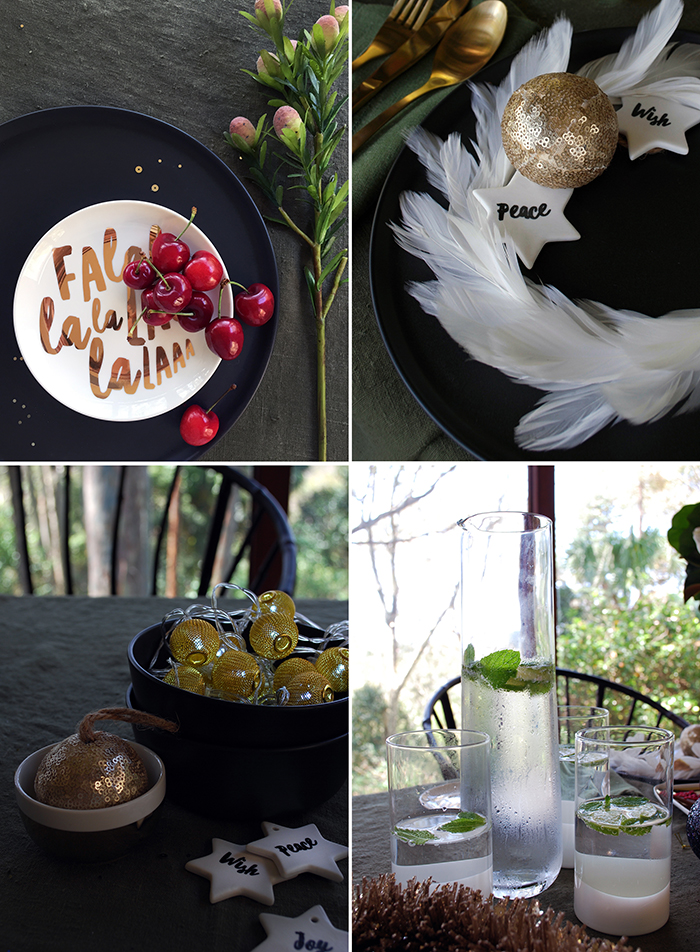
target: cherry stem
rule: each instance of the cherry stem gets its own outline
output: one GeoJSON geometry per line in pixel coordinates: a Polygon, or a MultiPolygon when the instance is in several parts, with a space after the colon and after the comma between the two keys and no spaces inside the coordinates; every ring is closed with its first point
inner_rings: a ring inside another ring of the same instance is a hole
{"type": "Polygon", "coordinates": [[[132,336],[135,330],[138,323],[144,316],[149,309],[148,307],[144,307],[142,311],[139,315],[134,323],[128,332],[127,336],[130,337],[132,336]]]}
{"type": "Polygon", "coordinates": [[[236,286],[240,288],[244,291],[248,291],[248,288],[240,283],[235,281],[229,280],[229,283],[236,286]]]}
{"type": "Polygon", "coordinates": [[[227,394],[231,391],[237,388],[237,385],[234,383],[223,393],[219,397],[209,409],[206,413],[211,413],[216,406],[223,398],[227,394]]]}
{"type": "Polygon", "coordinates": [[[222,299],[224,290],[226,286],[234,283],[230,279],[226,278],[221,281],[218,304],[217,318],[221,316],[222,299]]]}
{"type": "Polygon", "coordinates": [[[177,240],[179,240],[189,227],[192,223],[197,212],[197,207],[193,206],[191,210],[191,215],[189,220],[185,226],[177,237],[177,240]]]}
{"type": "Polygon", "coordinates": [[[151,259],[150,262],[154,270],[161,280],[165,283],[166,287],[170,290],[170,286],[167,281],[165,277],[158,269],[155,265],[151,259]]]}

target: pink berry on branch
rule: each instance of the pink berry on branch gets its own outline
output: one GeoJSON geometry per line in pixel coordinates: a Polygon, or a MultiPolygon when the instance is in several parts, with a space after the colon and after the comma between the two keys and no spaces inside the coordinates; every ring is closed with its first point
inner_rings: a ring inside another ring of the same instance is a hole
{"type": "Polygon", "coordinates": [[[270,20],[278,20],[282,18],[283,12],[280,0],[255,0],[254,8],[256,17],[262,25],[269,23],[270,20]]]}
{"type": "Polygon", "coordinates": [[[256,136],[256,130],[252,123],[245,117],[238,116],[231,120],[229,128],[229,133],[239,135],[247,143],[251,146],[255,144],[256,136]]]}
{"type": "Polygon", "coordinates": [[[341,5],[335,7],[334,15],[339,24],[342,24],[348,14],[350,9],[348,5],[341,5]]]}
{"type": "Polygon", "coordinates": [[[319,18],[314,25],[312,44],[320,55],[324,55],[332,50],[335,46],[337,42],[339,33],[339,22],[335,16],[328,14],[319,18]]]}
{"type": "Polygon", "coordinates": [[[273,125],[276,135],[281,139],[283,138],[282,134],[285,130],[298,139],[303,124],[299,114],[292,106],[282,106],[277,109],[273,118],[273,125]]]}

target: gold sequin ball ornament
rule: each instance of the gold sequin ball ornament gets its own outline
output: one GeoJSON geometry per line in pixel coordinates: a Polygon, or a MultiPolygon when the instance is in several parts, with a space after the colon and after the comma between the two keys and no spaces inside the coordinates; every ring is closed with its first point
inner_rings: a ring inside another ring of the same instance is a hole
{"type": "Polygon", "coordinates": [[[335,692],[344,692],[348,690],[349,670],[349,648],[334,646],[323,651],[316,660],[315,667],[328,681],[335,692]]]}
{"type": "Polygon", "coordinates": [[[286,685],[289,695],[289,705],[304,705],[328,703],[334,700],[334,692],[327,680],[319,671],[302,671],[289,679],[286,685]]]}
{"type": "Polygon", "coordinates": [[[293,618],[296,610],[294,601],[287,593],[277,590],[271,590],[261,594],[258,598],[258,603],[262,614],[269,613],[279,613],[287,615],[293,618]]]}
{"type": "Polygon", "coordinates": [[[169,635],[168,642],[172,655],[178,661],[196,668],[211,663],[220,647],[219,634],[213,625],[201,618],[187,618],[175,626],[169,635]]]}
{"type": "Polygon", "coordinates": [[[247,652],[231,649],[217,658],[212,669],[211,679],[213,688],[223,694],[247,699],[251,698],[261,681],[261,672],[257,661],[254,656],[247,652]]]}
{"type": "Polygon", "coordinates": [[[87,714],[78,727],[78,732],[58,743],[48,751],[39,765],[35,778],[35,797],[41,802],[52,806],[69,809],[93,809],[104,808],[129,801],[141,795],[148,789],[149,783],[144,765],[136,750],[126,740],[107,732],[94,730],[94,722],[99,719],[120,720],[142,723],[172,731],[177,730],[177,725],[146,713],[111,707],[87,714]]]}
{"type": "Polygon", "coordinates": [[[568,73],[548,73],[534,77],[516,90],[506,104],[501,123],[503,146],[509,161],[525,177],[542,186],[553,188],[575,188],[589,183],[606,169],[613,157],[618,141],[618,123],[615,110],[609,98],[591,79],[568,73]]]}
{"type": "Polygon", "coordinates": [[[249,633],[250,645],[256,653],[265,658],[273,660],[284,658],[291,654],[297,644],[299,635],[298,629],[292,618],[287,615],[276,612],[262,615],[252,623],[249,633]]]}

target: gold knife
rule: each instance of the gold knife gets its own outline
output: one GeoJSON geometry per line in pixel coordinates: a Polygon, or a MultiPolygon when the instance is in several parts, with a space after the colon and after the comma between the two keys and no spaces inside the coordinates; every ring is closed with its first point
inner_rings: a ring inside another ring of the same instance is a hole
{"type": "Polygon", "coordinates": [[[440,40],[449,27],[468,5],[471,0],[448,0],[445,4],[416,32],[400,47],[376,70],[353,91],[352,109],[353,113],[364,105],[387,83],[398,76],[429,52],[440,40]]]}

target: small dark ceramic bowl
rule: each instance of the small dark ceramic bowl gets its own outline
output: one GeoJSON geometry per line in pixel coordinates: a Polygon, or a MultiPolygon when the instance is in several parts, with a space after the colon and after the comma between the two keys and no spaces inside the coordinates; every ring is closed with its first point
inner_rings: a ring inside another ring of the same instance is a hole
{"type": "Polygon", "coordinates": [[[92,862],[113,860],[126,854],[148,837],[157,819],[165,794],[165,770],[163,762],[152,750],[137,743],[132,745],[143,761],[149,779],[149,790],[128,802],[98,809],[66,809],[47,805],[35,799],[34,782],[38,767],[46,753],[56,745],[49,745],[33,753],[20,764],[15,773],[14,780],[16,798],[26,830],[35,843],[47,852],[59,858],[92,862]]]}
{"type": "MultiPolygon", "coordinates": [[[[165,646],[160,647],[163,628],[160,623],[143,630],[133,639],[128,648],[128,661],[131,672],[135,705],[143,710],[179,723],[179,738],[190,738],[224,746],[274,749],[312,745],[347,735],[349,730],[349,706],[347,696],[319,705],[281,707],[244,704],[195,694],[166,683],[150,672],[151,662],[157,654],[156,666],[166,667],[168,654],[165,646]]],[[[319,629],[299,624],[300,636],[318,636],[319,629]]]]}
{"type": "MultiPolygon", "coordinates": [[[[237,743],[234,736],[224,746],[203,735],[201,739],[142,728],[133,724],[134,736],[158,754],[165,763],[168,774],[168,797],[198,814],[219,818],[240,817],[271,820],[312,809],[330,798],[339,791],[348,776],[348,733],[308,745],[300,737],[294,745],[283,747],[256,747],[237,743]]],[[[133,685],[129,687],[126,698],[127,706],[139,708],[134,699],[133,685]]]]}

